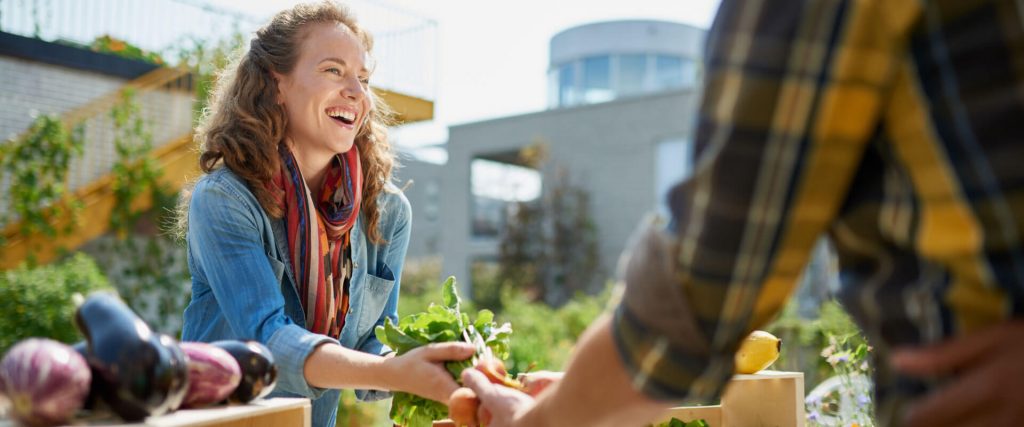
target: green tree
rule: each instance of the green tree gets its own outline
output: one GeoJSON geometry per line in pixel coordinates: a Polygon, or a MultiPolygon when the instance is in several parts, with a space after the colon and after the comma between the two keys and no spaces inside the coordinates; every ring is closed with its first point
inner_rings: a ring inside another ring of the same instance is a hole
{"type": "Polygon", "coordinates": [[[475,292],[484,301],[491,300],[509,286],[519,287],[551,305],[559,307],[579,292],[593,293],[600,287],[602,273],[599,267],[597,227],[591,217],[589,195],[586,190],[570,182],[568,170],[558,167],[551,186],[538,201],[520,202],[515,205],[514,214],[502,233],[499,248],[499,268],[501,281],[492,287],[491,293],[475,292]]]}

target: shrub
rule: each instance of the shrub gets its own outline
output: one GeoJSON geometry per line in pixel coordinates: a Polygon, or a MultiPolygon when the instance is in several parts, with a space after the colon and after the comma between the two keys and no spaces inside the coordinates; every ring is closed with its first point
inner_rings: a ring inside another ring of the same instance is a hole
{"type": "Polygon", "coordinates": [[[81,339],[73,323],[74,310],[73,295],[77,294],[86,295],[94,291],[111,289],[106,277],[102,275],[93,260],[84,254],[77,254],[63,262],[34,268],[23,267],[0,273],[0,312],[5,313],[0,318],[0,354],[17,342],[28,337],[46,337],[67,343],[72,343],[81,339]]]}
{"type": "Polygon", "coordinates": [[[512,375],[531,370],[563,370],[575,343],[584,330],[602,313],[611,293],[607,290],[598,295],[590,296],[580,292],[561,307],[555,309],[542,302],[531,302],[524,293],[511,291],[503,294],[502,301],[503,311],[496,314],[499,322],[510,322],[513,329],[511,344],[511,354],[506,366],[512,375]]]}

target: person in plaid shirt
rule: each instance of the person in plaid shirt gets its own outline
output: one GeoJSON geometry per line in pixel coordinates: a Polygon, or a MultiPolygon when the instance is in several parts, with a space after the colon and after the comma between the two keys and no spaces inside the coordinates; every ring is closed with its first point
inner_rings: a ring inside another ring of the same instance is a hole
{"type": "Polygon", "coordinates": [[[788,0],[723,0],[707,42],[705,91],[695,139],[699,156],[695,176],[670,191],[671,220],[666,224],[648,223],[626,257],[624,297],[612,316],[601,319],[581,338],[564,378],[535,400],[526,395],[486,383],[480,373],[469,369],[463,378],[494,416],[492,426],[629,425],[656,418],[671,402],[715,402],[733,371],[733,356],[742,338],[770,321],[785,305],[818,237],[827,232],[840,259],[840,298],[875,347],[876,416],[881,425],[1024,425],[1024,407],[1014,393],[1024,379],[1024,234],[1024,2],[1011,0],[788,0]]]}

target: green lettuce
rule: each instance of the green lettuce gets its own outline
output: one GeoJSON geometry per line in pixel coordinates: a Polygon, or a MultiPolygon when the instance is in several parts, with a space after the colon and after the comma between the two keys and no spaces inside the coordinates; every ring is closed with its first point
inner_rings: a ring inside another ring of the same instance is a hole
{"type": "MultiPolygon", "coordinates": [[[[504,360],[509,357],[512,329],[509,323],[498,326],[494,321],[494,313],[488,310],[480,310],[472,322],[468,314],[462,312],[461,299],[457,293],[455,277],[449,277],[442,285],[442,305],[431,304],[425,312],[409,315],[399,320],[397,326],[387,318],[384,325],[376,328],[376,337],[384,344],[395,350],[399,356],[418,347],[432,343],[464,341],[478,346],[477,356],[485,351],[481,343],[497,358],[504,360]]],[[[405,427],[430,427],[433,421],[448,418],[448,410],[445,404],[407,393],[395,392],[389,417],[396,423],[405,427]]],[[[461,382],[461,372],[472,365],[472,359],[446,363],[446,367],[456,381],[461,382]]]]}

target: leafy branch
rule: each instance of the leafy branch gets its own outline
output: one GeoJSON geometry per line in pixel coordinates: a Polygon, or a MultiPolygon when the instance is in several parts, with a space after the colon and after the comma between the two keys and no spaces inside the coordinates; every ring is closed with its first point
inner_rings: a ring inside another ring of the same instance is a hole
{"type": "Polygon", "coordinates": [[[151,155],[153,138],[141,113],[141,108],[136,99],[135,90],[125,88],[121,93],[121,101],[111,109],[110,114],[114,124],[114,143],[117,159],[112,168],[114,178],[113,187],[115,202],[110,221],[110,227],[123,239],[144,211],[133,206],[135,201],[149,191],[151,196],[160,191],[158,180],[162,173],[159,167],[151,155]]]}
{"type": "MultiPolygon", "coordinates": [[[[69,234],[76,225],[75,217],[81,208],[81,202],[66,198],[68,191],[66,181],[72,159],[83,152],[83,128],[79,125],[70,131],[58,116],[40,115],[34,121],[27,132],[19,139],[0,145],[0,171],[9,178],[9,185],[5,192],[9,195],[9,204],[0,217],[0,225],[5,229],[14,222],[19,222],[17,233],[24,237],[40,234],[50,237],[69,234]],[[60,230],[52,224],[58,218],[73,218],[60,230]]],[[[34,265],[34,253],[30,248],[29,263],[34,265]]]]}

